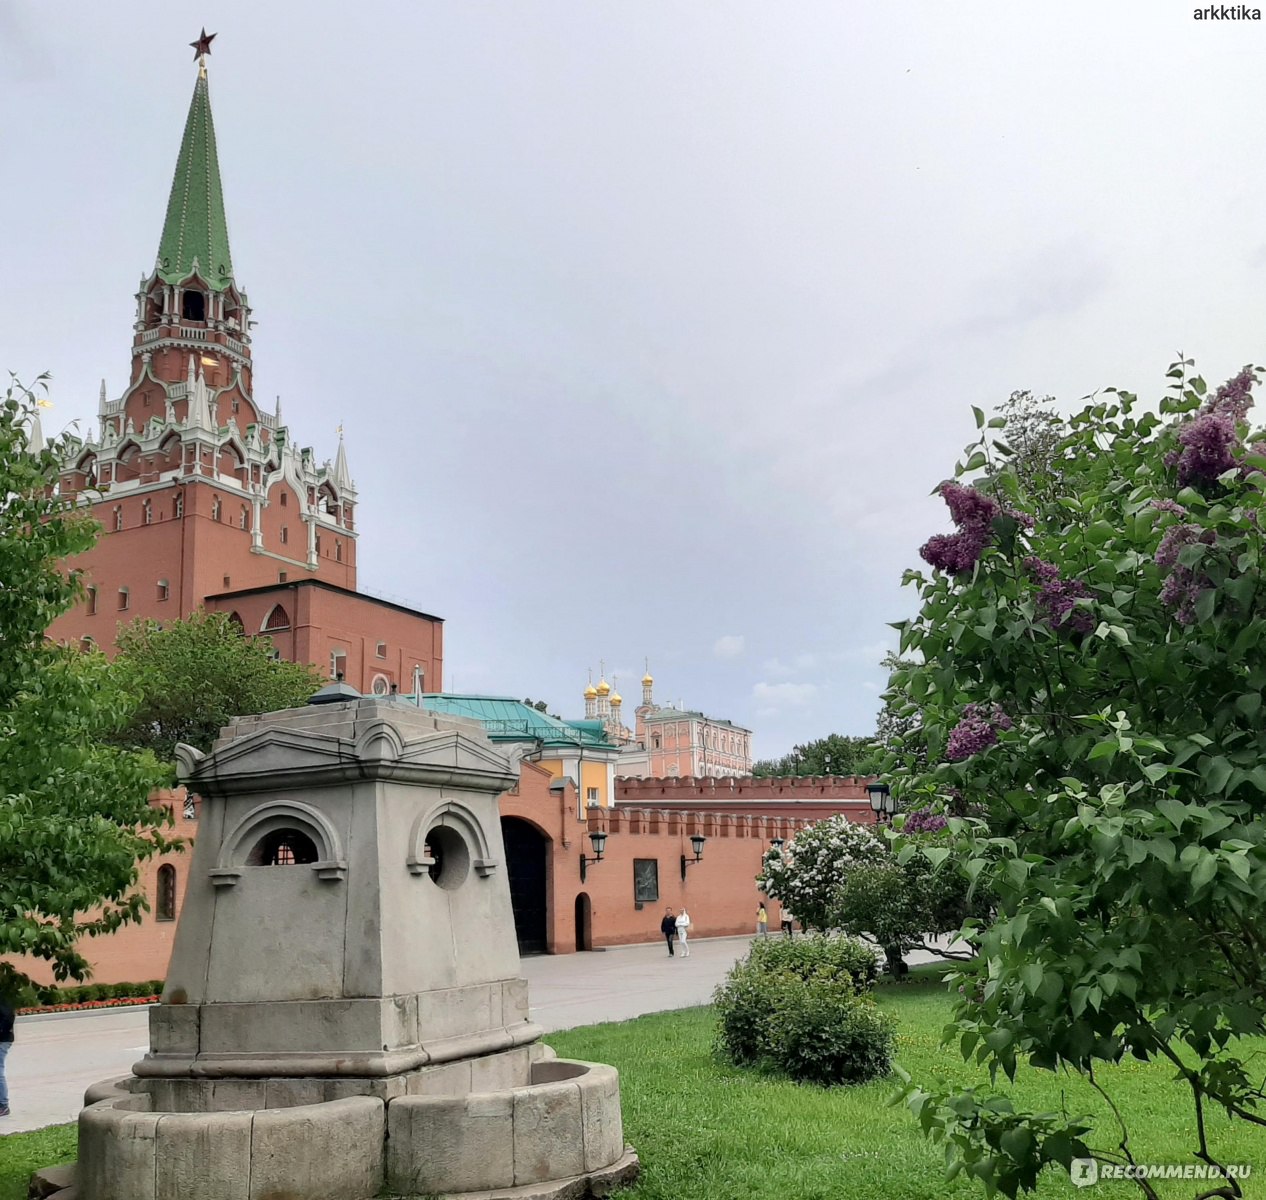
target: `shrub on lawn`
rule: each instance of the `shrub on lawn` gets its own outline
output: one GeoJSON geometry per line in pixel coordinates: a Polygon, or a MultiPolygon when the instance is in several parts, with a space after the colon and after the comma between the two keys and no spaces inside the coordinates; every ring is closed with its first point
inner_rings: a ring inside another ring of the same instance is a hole
{"type": "Polygon", "coordinates": [[[738,1065],[769,1064],[800,1080],[824,1084],[863,1082],[889,1073],[894,1042],[891,1022],[866,995],[874,985],[877,969],[873,949],[854,939],[817,937],[756,943],[748,957],[735,966],[713,996],[717,1022],[716,1047],[721,1054],[738,1065]]]}
{"type": "Polygon", "coordinates": [[[794,1079],[825,1085],[864,1082],[890,1074],[895,1045],[894,1021],[868,997],[846,993],[838,983],[820,977],[788,980],[779,991],[769,1042],[771,1060],[794,1079]]]}
{"type": "Polygon", "coordinates": [[[878,970],[875,952],[869,945],[855,938],[840,936],[808,936],[799,938],[762,939],[753,944],[749,959],[766,973],[788,972],[802,979],[824,977],[834,980],[849,980],[855,993],[868,993],[875,986],[878,970]]]}

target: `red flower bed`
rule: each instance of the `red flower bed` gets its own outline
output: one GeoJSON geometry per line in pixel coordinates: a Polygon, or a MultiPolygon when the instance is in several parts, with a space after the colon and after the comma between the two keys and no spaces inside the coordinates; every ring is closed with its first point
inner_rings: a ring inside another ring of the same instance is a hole
{"type": "Polygon", "coordinates": [[[101,1009],[102,1008],[123,1007],[150,1004],[158,1002],[160,996],[154,995],[146,997],[133,997],[57,1004],[22,1008],[18,1010],[18,1015],[25,1015],[101,1009]]]}

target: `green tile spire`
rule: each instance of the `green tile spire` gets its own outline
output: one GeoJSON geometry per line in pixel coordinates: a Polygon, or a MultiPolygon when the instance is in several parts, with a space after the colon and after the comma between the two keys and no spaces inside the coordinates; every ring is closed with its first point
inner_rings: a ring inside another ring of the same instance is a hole
{"type": "Polygon", "coordinates": [[[179,282],[195,271],[218,292],[232,283],[232,266],[214,130],[205,65],[201,66],[189,109],[157,256],[157,273],[167,283],[179,282]]]}

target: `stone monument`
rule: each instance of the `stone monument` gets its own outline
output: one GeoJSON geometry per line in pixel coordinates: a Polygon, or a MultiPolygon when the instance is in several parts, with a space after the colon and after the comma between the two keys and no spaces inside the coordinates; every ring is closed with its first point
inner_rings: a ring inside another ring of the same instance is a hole
{"type": "Polygon", "coordinates": [[[73,1188],[57,1195],[78,1200],[368,1200],[377,1196],[580,1197],[605,1194],[637,1175],[637,1156],[623,1142],[617,1072],[610,1066],[558,1059],[538,1039],[519,965],[497,802],[515,776],[476,722],[428,713],[396,699],[365,698],[337,683],[317,694],[308,707],[235,720],[207,756],[185,746],[178,751],[182,780],[203,799],[199,830],[164,995],[150,1015],[150,1050],[129,1076],[90,1088],[79,1123],[79,1156],[73,1188]]]}

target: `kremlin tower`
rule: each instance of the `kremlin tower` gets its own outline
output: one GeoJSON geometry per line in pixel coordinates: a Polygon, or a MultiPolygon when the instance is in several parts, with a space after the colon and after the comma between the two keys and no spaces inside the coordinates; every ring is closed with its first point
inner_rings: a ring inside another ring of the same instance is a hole
{"type": "Polygon", "coordinates": [[[442,622],[436,617],[357,593],[357,495],[340,432],[335,461],[316,462],[312,448],[299,446],[282,420],[280,401],[270,412],[259,406],[253,391],[252,308],[234,273],[205,61],[214,35],[193,42],[198,68],[154,263],[136,292],[129,383],[116,399],[101,384],[96,437],[72,443],[61,475],[61,490],[78,498],[103,527],[98,545],[71,565],[84,572],[87,601],[54,622],[49,636],[111,651],[119,623],[140,618],[172,620],[201,608],[228,612],[247,632],[269,634],[282,658],[310,661],[367,693],[410,688],[419,671],[432,691],[441,690],[442,622]]]}

